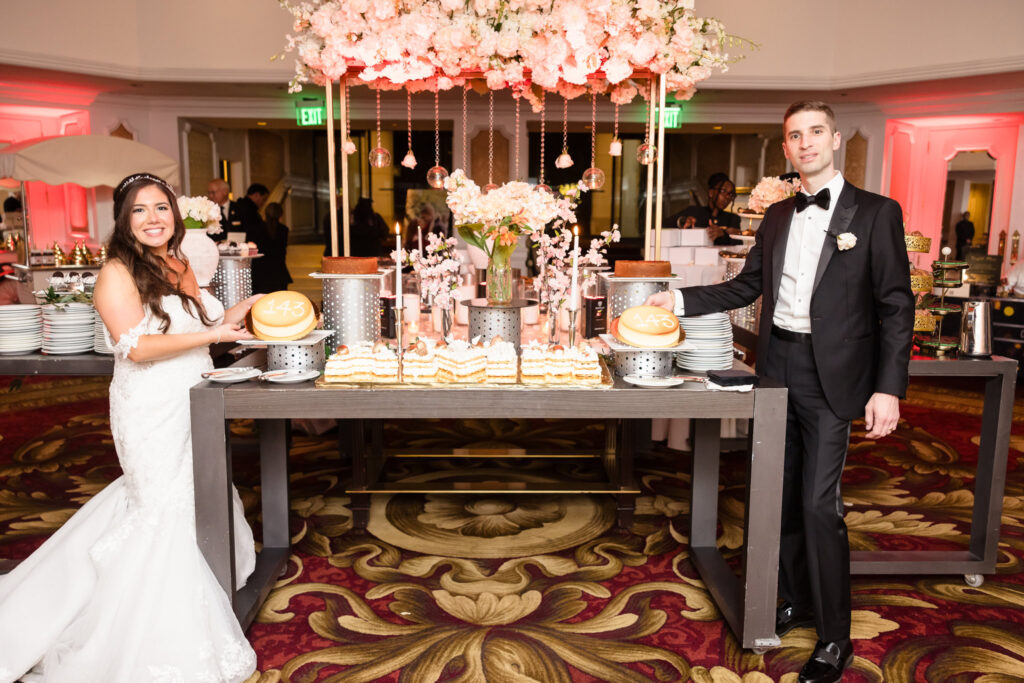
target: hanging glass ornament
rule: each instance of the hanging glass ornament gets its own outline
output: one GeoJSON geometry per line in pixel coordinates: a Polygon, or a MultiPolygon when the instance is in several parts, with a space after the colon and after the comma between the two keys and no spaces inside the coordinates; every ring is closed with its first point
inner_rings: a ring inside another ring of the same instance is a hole
{"type": "Polygon", "coordinates": [[[563,169],[571,167],[574,163],[573,160],[569,154],[567,148],[563,148],[562,152],[556,159],[555,164],[556,168],[563,169]]]}
{"type": "Polygon", "coordinates": [[[388,150],[381,147],[377,147],[370,151],[369,156],[369,164],[375,168],[385,168],[391,165],[391,154],[388,150]]]}
{"type": "Polygon", "coordinates": [[[637,159],[640,164],[645,165],[651,165],[656,160],[657,152],[655,145],[650,145],[645,142],[638,147],[637,152],[637,159]]]}
{"type": "Polygon", "coordinates": [[[343,94],[345,106],[345,129],[344,140],[342,143],[341,148],[344,154],[351,155],[357,151],[356,145],[351,139],[350,116],[350,107],[351,105],[348,93],[349,86],[347,78],[342,78],[343,88],[343,94]]]}
{"type": "Polygon", "coordinates": [[[590,190],[596,190],[601,188],[605,181],[605,175],[603,171],[596,167],[596,90],[592,90],[592,111],[591,134],[591,154],[590,167],[583,172],[582,181],[590,190]]]}
{"type": "Polygon", "coordinates": [[[435,165],[428,170],[427,175],[427,181],[429,186],[435,189],[441,189],[444,185],[444,181],[449,176],[448,172],[444,167],[440,165],[439,124],[439,93],[435,89],[434,96],[435,140],[435,165]]]}
{"type": "Polygon", "coordinates": [[[435,189],[441,189],[449,175],[447,170],[443,167],[438,165],[430,168],[427,173],[427,181],[429,186],[435,189]]]}
{"type": "Polygon", "coordinates": [[[600,168],[592,167],[583,172],[582,181],[589,189],[594,190],[600,189],[603,185],[605,181],[605,174],[600,168]]]}
{"type": "Polygon", "coordinates": [[[391,153],[386,149],[382,147],[381,138],[380,109],[380,89],[376,89],[376,147],[369,152],[369,163],[371,167],[378,168],[384,168],[391,165],[391,153]]]}
{"type": "Polygon", "coordinates": [[[535,190],[545,192],[552,193],[551,187],[543,183],[540,183],[535,186],[535,190]]]}
{"type": "Polygon", "coordinates": [[[485,194],[491,191],[492,190],[498,189],[498,185],[493,183],[489,183],[484,186],[483,191],[485,194]]]}

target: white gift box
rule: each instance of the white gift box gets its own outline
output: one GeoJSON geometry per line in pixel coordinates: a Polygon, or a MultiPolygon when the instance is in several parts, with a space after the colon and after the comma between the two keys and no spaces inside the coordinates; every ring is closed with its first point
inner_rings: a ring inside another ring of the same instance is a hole
{"type": "Polygon", "coordinates": [[[719,259],[719,250],[715,247],[703,246],[705,247],[695,247],[693,262],[696,265],[718,265],[719,259]]]}
{"type": "Polygon", "coordinates": [[[707,234],[706,228],[691,228],[693,229],[678,230],[679,235],[678,242],[675,246],[686,246],[697,247],[712,246],[712,241],[707,234]]]}
{"type": "Polygon", "coordinates": [[[663,229],[661,232],[661,245],[663,248],[668,247],[675,247],[681,245],[681,234],[683,231],[679,229],[663,229]]]}
{"type": "Polygon", "coordinates": [[[694,247],[686,246],[674,246],[667,249],[663,249],[665,259],[674,264],[689,264],[694,262],[694,247]]]}

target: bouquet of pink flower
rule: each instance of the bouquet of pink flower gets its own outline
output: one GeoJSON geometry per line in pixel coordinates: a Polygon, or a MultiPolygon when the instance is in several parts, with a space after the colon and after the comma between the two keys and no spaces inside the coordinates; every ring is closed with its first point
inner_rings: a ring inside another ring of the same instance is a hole
{"type": "Polygon", "coordinates": [[[752,211],[761,214],[771,205],[796,194],[801,189],[800,179],[783,180],[776,176],[769,176],[761,179],[751,193],[747,206],[752,211]]]}

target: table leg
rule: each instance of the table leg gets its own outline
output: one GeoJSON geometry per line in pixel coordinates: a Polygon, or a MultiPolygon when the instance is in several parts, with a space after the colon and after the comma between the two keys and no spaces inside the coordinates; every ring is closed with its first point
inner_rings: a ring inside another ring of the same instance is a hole
{"type": "Polygon", "coordinates": [[[272,420],[258,420],[258,427],[260,438],[260,476],[264,547],[289,548],[290,540],[288,520],[289,514],[288,477],[287,420],[280,419],[272,420]]]}
{"type": "Polygon", "coordinates": [[[348,441],[348,449],[352,464],[351,508],[353,517],[353,529],[358,531],[365,530],[368,520],[370,498],[366,490],[369,484],[364,433],[364,425],[362,420],[351,419],[339,422],[339,428],[347,429],[348,441]]]}
{"type": "Polygon", "coordinates": [[[971,531],[970,554],[983,562],[977,573],[989,573],[995,571],[1000,530],[1002,500],[1004,491],[1014,395],[1014,375],[1008,371],[986,380],[981,434],[980,438],[971,531]]]}
{"type": "Polygon", "coordinates": [[[691,421],[693,450],[690,516],[690,546],[708,548],[717,552],[718,491],[720,468],[720,443],[721,421],[713,419],[697,419],[691,421]]]}
{"type": "Polygon", "coordinates": [[[228,425],[225,419],[223,387],[203,383],[192,388],[190,392],[196,528],[197,544],[221,587],[234,603],[235,574],[232,491],[232,471],[228,425]]]}
{"type": "Polygon", "coordinates": [[[779,551],[780,542],[787,401],[785,389],[768,392],[764,391],[756,393],[751,440],[751,454],[748,466],[743,563],[744,585],[743,646],[751,648],[774,647],[780,642],[775,633],[775,617],[777,602],[779,551]]]}
{"type": "MultiPolygon", "coordinates": [[[[610,481],[621,490],[634,488],[634,455],[638,436],[637,432],[642,430],[637,420],[622,420],[618,426],[615,420],[606,420],[605,467],[610,481]]],[[[627,531],[632,527],[636,495],[620,493],[616,495],[617,522],[620,529],[627,531]]]]}

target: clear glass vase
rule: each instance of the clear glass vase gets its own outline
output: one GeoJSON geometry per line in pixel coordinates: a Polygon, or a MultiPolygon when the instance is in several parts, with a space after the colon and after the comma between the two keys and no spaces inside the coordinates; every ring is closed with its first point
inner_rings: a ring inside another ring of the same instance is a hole
{"type": "Polygon", "coordinates": [[[557,344],[559,340],[561,305],[555,301],[551,301],[548,306],[548,344],[557,344]]]}
{"type": "Polygon", "coordinates": [[[503,246],[495,245],[487,267],[486,296],[489,305],[502,305],[510,303],[513,298],[513,276],[511,264],[511,256],[514,250],[514,246],[503,246]]]}

